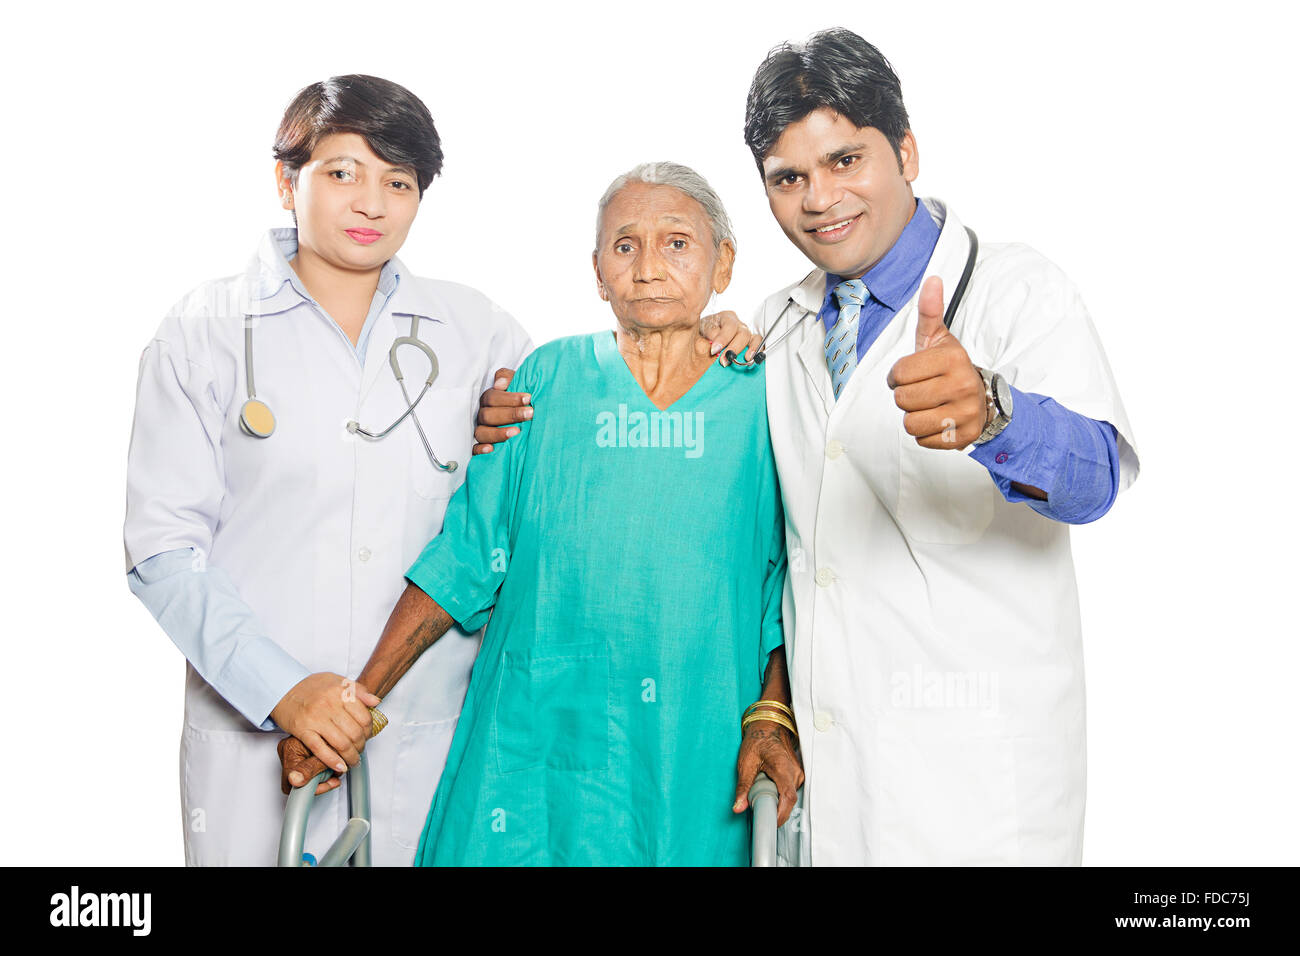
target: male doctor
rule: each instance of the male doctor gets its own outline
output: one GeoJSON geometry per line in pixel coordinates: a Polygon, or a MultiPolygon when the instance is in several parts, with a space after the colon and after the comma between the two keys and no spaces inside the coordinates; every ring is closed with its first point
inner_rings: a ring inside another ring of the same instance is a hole
{"type": "Polygon", "coordinates": [[[799,858],[805,864],[1078,864],[1081,860],[1085,793],[1085,706],[1079,611],[1068,525],[1097,520],[1139,472],[1133,435],[1099,340],[1076,289],[1058,268],[1024,245],[978,244],[946,204],[912,195],[920,161],[896,75],[877,48],[842,28],[773,50],[758,68],[748,96],[744,137],[758,165],[771,211],[786,235],[816,267],[808,276],[766,299],[756,322],[774,344],[767,360],[769,421],[783,490],[790,568],[784,606],[790,674],[806,772],[799,836],[799,858]],[[949,329],[943,318],[970,258],[974,269],[949,329]]]}

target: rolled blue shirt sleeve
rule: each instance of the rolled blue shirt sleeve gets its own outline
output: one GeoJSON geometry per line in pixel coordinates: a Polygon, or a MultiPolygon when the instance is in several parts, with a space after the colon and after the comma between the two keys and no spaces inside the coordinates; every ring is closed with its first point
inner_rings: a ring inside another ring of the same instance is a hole
{"type": "Polygon", "coordinates": [[[986,467],[1002,495],[1009,503],[1022,501],[1043,516],[1069,524],[1086,524],[1103,516],[1112,506],[1119,489],[1120,467],[1116,428],[1110,423],[1091,419],[1062,407],[1048,397],[1034,393],[1023,393],[1012,387],[1013,413],[1011,422],[997,437],[973,449],[970,456],[986,467]],[[1012,481],[1047,491],[1047,501],[1031,498],[1011,488],[1012,481]]]}
{"type": "Polygon", "coordinates": [[[285,694],[311,672],[262,631],[251,608],[240,597],[232,579],[220,568],[207,564],[191,547],[159,553],[137,564],[127,575],[129,586],[204,680],[256,727],[269,732],[279,729],[268,716],[285,694]]]}

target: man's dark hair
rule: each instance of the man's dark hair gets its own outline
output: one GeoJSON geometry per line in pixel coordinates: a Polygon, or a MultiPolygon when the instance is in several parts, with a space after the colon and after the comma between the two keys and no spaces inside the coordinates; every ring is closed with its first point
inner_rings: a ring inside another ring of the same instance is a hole
{"type": "Polygon", "coordinates": [[[902,167],[900,144],[909,126],[899,80],[888,61],[876,47],[848,29],[836,28],[814,34],[804,45],[785,43],[773,49],[757,69],[747,97],[744,135],[761,173],[763,160],[787,127],[820,108],[829,108],[859,127],[874,127],[887,137],[902,167]]]}
{"type": "Polygon", "coordinates": [[[444,156],[431,114],[422,101],[403,86],[375,76],[354,74],[335,77],[310,85],[299,92],[286,110],[278,131],[273,150],[275,158],[283,162],[291,182],[296,186],[298,172],[309,160],[317,144],[323,137],[348,131],[360,135],[376,155],[395,166],[407,166],[415,171],[420,197],[441,169],[444,156]]]}

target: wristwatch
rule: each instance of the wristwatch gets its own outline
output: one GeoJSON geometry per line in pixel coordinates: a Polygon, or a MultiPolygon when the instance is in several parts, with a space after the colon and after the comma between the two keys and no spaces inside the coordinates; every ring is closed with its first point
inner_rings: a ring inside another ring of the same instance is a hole
{"type": "Polygon", "coordinates": [[[984,382],[987,405],[986,426],[972,444],[979,445],[991,440],[1003,431],[1010,422],[1013,414],[1013,398],[1011,390],[1004,376],[998,373],[975,366],[984,382]]]}

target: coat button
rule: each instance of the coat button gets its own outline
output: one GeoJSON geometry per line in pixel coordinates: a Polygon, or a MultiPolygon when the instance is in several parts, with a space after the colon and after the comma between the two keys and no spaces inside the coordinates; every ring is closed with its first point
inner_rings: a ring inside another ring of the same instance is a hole
{"type": "Polygon", "coordinates": [[[817,711],[814,716],[814,725],[817,731],[826,732],[833,725],[833,721],[829,713],[822,711],[817,711]]]}
{"type": "Polygon", "coordinates": [[[371,550],[365,547],[363,547],[358,551],[357,556],[360,561],[365,562],[369,560],[371,556],[371,550]]]}
{"type": "Polygon", "coordinates": [[[821,587],[828,587],[835,581],[835,574],[827,567],[822,567],[816,572],[815,579],[816,583],[821,587]]]}
{"type": "Polygon", "coordinates": [[[842,456],[845,449],[843,443],[836,439],[832,439],[826,446],[826,455],[828,459],[835,460],[842,456]]]}

